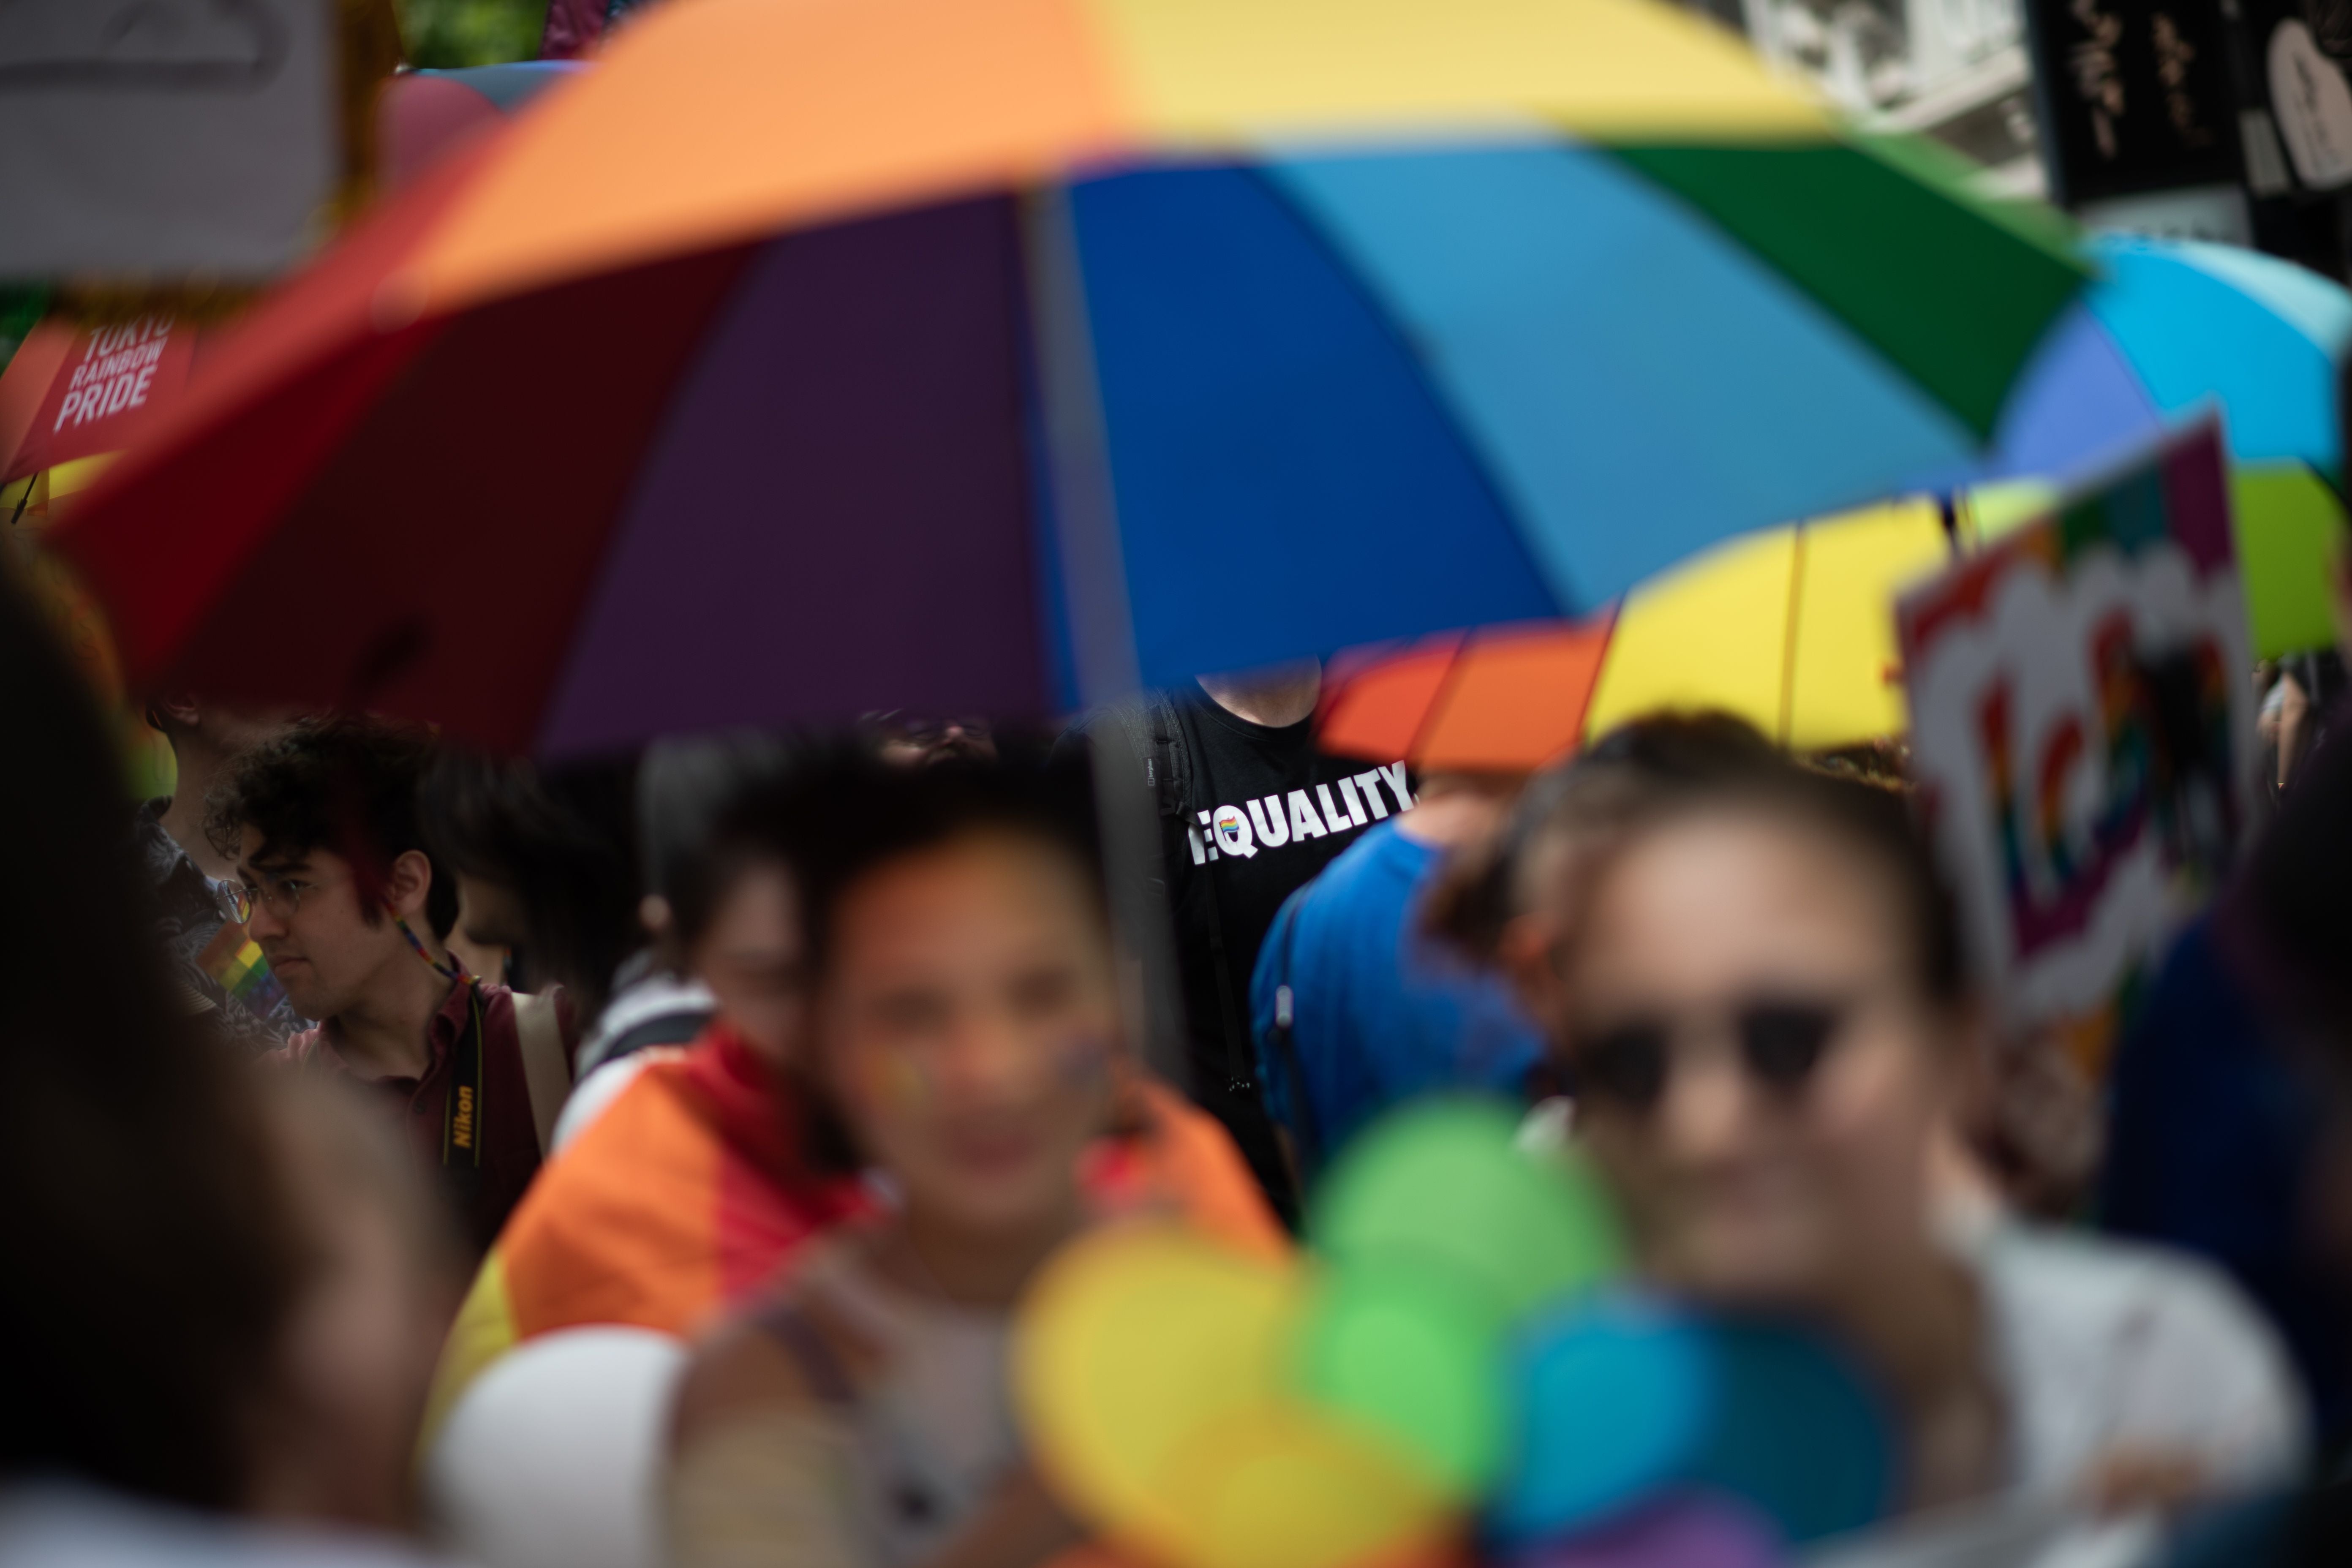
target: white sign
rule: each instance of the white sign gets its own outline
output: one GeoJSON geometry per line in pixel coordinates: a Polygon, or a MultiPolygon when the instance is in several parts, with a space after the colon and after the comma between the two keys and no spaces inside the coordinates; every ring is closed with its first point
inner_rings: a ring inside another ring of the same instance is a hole
{"type": "Polygon", "coordinates": [[[2305,185],[2317,190],[2332,189],[2352,180],[2352,89],[2340,68],[2322,52],[2304,21],[2290,18],[2275,27],[2267,48],[2267,68],[2273,113],[2296,173],[2305,185]]]}
{"type": "Polygon", "coordinates": [[[161,278],[193,273],[255,280],[280,271],[301,255],[339,175],[334,0],[0,0],[0,278],[161,278]]]}

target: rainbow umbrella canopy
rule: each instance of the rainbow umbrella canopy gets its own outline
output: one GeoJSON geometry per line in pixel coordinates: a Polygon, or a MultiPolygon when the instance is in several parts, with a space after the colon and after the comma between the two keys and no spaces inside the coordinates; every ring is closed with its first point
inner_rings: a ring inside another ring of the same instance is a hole
{"type": "MultiPolygon", "coordinates": [[[[2324,563],[2347,523],[2341,495],[2345,455],[2338,405],[2341,366],[2352,336],[2352,295],[2332,281],[2282,259],[2228,246],[2105,234],[2087,247],[2100,278],[2063,317],[2019,386],[1999,432],[2000,468],[2013,474],[2062,475],[2158,437],[2169,426],[2219,406],[2230,450],[2237,549],[2257,651],[2266,657],[2329,645],[2334,639],[2324,563]]],[[[1979,513],[1989,532],[2036,515],[2056,489],[2028,482],[2006,492],[1993,488],[1962,509],[1979,513]]]]}
{"type": "Polygon", "coordinates": [[[435,172],[260,313],[184,402],[89,497],[60,542],[110,607],[133,679],[276,699],[368,704],[432,718],[481,742],[559,754],[625,743],[660,730],[900,707],[1047,713],[1189,675],[1457,626],[1579,613],[1724,535],[1951,477],[1979,459],[2022,364],[2083,276],[2062,243],[1970,195],[1914,147],[1855,141],[1713,26],[1647,0],[1463,0],[1443,6],[1290,0],[706,0],[658,10],[481,147],[435,172]]]}
{"type": "Polygon", "coordinates": [[[1403,756],[1430,770],[1520,771],[1542,766],[1633,719],[1661,710],[1719,710],[1738,715],[1782,743],[1802,750],[1841,747],[1901,731],[1906,726],[1891,605],[1899,590],[1950,560],[1940,508],[1932,499],[1914,499],[1727,541],[1638,586],[1611,613],[1577,623],[1494,627],[1431,637],[1402,648],[1358,650],[1334,662],[1318,721],[1325,745],[1343,754],[1403,756]]]}
{"type": "MultiPolygon", "coordinates": [[[[1957,542],[1948,541],[1934,499],[1912,499],[1726,542],[1640,584],[1609,615],[1583,622],[1438,635],[1408,647],[1360,649],[1336,665],[1320,717],[1326,743],[1348,754],[1410,757],[1427,767],[1514,769],[1537,766],[1649,711],[1721,708],[1798,748],[1831,748],[1899,733],[1908,727],[1891,605],[1902,589],[1948,563],[1951,551],[2042,515],[2058,489],[2050,479],[2011,478],[1956,494],[1957,542]]],[[[1987,470],[1999,475],[2067,475],[2160,437],[2170,425],[2220,408],[2231,450],[2236,541],[2255,644],[2267,656],[2332,642],[2325,558],[2345,532],[2338,376],[2352,330],[2352,293],[2301,267],[2231,247],[2103,234],[2085,246],[2097,279],[2053,326],[2009,400],[1987,470]]]]}

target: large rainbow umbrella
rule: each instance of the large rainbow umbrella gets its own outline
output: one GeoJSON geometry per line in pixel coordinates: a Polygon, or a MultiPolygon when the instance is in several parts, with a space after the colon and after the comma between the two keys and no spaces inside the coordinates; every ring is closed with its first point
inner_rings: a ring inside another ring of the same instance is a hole
{"type": "Polygon", "coordinates": [[[1855,141],[1716,26],[1650,0],[700,0],[656,11],[475,153],[436,172],[263,310],[189,397],[90,496],[61,542],[111,608],[133,679],[250,696],[365,703],[434,718],[480,741],[558,753],[623,743],[660,730],[904,706],[940,711],[1055,711],[1149,683],[1446,626],[1579,613],[1720,537],[1953,475],[1978,458],[2022,363],[2082,278],[2065,247],[1907,147],[1855,141]]]}

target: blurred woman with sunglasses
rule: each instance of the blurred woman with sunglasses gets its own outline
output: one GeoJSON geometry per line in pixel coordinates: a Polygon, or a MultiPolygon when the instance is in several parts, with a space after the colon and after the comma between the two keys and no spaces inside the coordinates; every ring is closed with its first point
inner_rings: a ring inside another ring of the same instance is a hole
{"type": "Polygon", "coordinates": [[[1492,950],[1511,967],[1575,1094],[1577,1132],[1619,1195],[1646,1270],[1658,1284],[1710,1305],[1802,1316],[1843,1340],[1878,1378],[1901,1426],[1908,1504],[1931,1507],[2018,1489],[2113,1510],[2168,1506],[2290,1479],[2306,1443],[2300,1402],[2273,1336],[2219,1276],[2182,1258],[2085,1237],[2038,1231],[1956,1202],[1957,1125],[1984,1046],[1984,1016],[1967,980],[1954,917],[1895,794],[1820,774],[1752,749],[1733,761],[1666,776],[1602,762],[1550,793],[1547,830],[1526,837],[1537,885],[1523,883],[1527,913],[1492,950]]]}

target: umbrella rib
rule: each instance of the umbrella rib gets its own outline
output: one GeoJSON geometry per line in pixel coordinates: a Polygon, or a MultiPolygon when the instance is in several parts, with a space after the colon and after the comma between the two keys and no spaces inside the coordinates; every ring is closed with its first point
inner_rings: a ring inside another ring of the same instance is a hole
{"type": "Polygon", "coordinates": [[[1783,637],[1783,650],[1777,740],[1784,749],[1790,744],[1793,724],[1799,626],[1806,563],[1808,527],[1801,522],[1793,529],[1792,551],[1783,637]]]}
{"type": "Polygon", "coordinates": [[[1346,247],[1338,242],[1308,208],[1294,199],[1282,183],[1259,164],[1240,167],[1298,227],[1300,232],[1330,260],[1336,275],[1353,289],[1380,330],[1393,342],[1403,360],[1418,368],[1417,381],[1439,419],[1469,461],[1466,466],[1506,522],[1533,576],[1551,595],[1556,613],[1566,618],[1584,609],[1577,595],[1563,592],[1559,571],[1530,543],[1537,531],[1512,496],[1496,480],[1497,464],[1453,401],[1441,379],[1430,372],[1431,355],[1401,326],[1384,297],[1370,283],[1346,247]]]}
{"type": "MultiPolygon", "coordinates": [[[[737,254],[732,275],[714,289],[690,345],[669,374],[669,390],[638,438],[637,458],[614,492],[593,568],[579,593],[572,626],[552,664],[528,742],[533,754],[542,753],[553,736],[555,716],[619,580],[616,560],[624,542],[635,529],[653,526],[641,510],[652,503],[651,467],[676,434],[685,395],[708,361],[719,353],[719,341],[730,318],[743,306],[746,290],[754,285],[756,269],[772,245],[787,241],[790,236],[772,236],[735,246],[713,247],[705,256],[737,254]]],[[[667,258],[673,265],[688,258],[667,258]]]]}
{"type": "Polygon", "coordinates": [[[1405,749],[1404,756],[1418,766],[1425,747],[1441,719],[1465,663],[1475,631],[1466,629],[1455,635],[1457,639],[1437,684],[1405,749]]]}
{"type": "MultiPolygon", "coordinates": [[[[1643,159],[1642,146],[1596,144],[1596,148],[1623,166],[1660,196],[1673,202],[1798,298],[1804,299],[1855,346],[1912,393],[1960,426],[1979,456],[1990,447],[1999,412],[1987,424],[1958,408],[1923,368],[1916,368],[1880,335],[1838,306],[1821,282],[1790,266],[1758,236],[1744,232],[1739,225],[1666,177],[1663,170],[1643,159]]],[[[1996,216],[1979,211],[1852,136],[1842,135],[1821,148],[1883,164],[1900,181],[1925,188],[1966,209],[1980,224],[2004,228],[2012,226],[1996,216]]],[[[2033,338],[2038,342],[2067,304],[2082,297],[2084,270],[2078,261],[2072,264],[2077,276],[2064,299],[2048,310],[2033,338]]],[[[2011,368],[2003,402],[2023,376],[2026,357],[2021,356],[2011,368]]]]}
{"type": "Polygon", "coordinates": [[[1587,732],[1603,672],[1606,668],[1623,607],[1622,597],[1611,602],[1603,613],[1605,624],[1602,631],[1601,647],[1596,658],[1591,679],[1587,680],[1571,731],[1570,755],[1590,741],[1587,732]]]}

